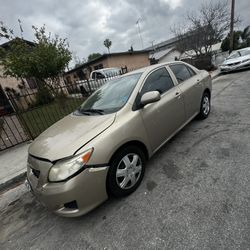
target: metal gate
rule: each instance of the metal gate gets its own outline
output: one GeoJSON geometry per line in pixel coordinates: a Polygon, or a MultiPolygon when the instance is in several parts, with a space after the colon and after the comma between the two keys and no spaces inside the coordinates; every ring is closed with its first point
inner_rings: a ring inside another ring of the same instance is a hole
{"type": "Polygon", "coordinates": [[[14,113],[12,114],[8,114],[0,117],[0,135],[1,133],[0,140],[0,150],[2,150],[16,145],[23,142],[30,140],[29,136],[27,134],[21,124],[16,114],[14,113]]]}
{"type": "Polygon", "coordinates": [[[15,113],[11,103],[9,99],[5,93],[4,92],[1,86],[0,87],[0,150],[2,150],[26,141],[30,139],[22,125],[19,119],[17,114],[15,113]]]}

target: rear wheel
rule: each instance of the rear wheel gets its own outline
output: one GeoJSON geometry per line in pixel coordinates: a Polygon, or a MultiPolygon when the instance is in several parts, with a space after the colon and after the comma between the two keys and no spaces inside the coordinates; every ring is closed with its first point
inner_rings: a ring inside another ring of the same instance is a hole
{"type": "Polygon", "coordinates": [[[145,170],[145,165],[146,159],[144,154],[142,150],[135,146],[129,146],[122,149],[117,153],[116,153],[111,162],[107,178],[107,184],[108,192],[112,195],[116,197],[122,197],[130,194],[135,191],[140,184],[143,178],[145,170]]]}
{"type": "Polygon", "coordinates": [[[208,116],[210,112],[211,107],[210,100],[210,96],[208,92],[205,92],[202,97],[200,109],[199,118],[202,119],[206,119],[208,116]]]}

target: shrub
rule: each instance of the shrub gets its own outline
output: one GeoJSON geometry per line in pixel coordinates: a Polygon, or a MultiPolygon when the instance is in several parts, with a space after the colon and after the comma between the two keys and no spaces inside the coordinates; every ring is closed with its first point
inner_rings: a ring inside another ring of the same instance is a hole
{"type": "Polygon", "coordinates": [[[54,99],[54,98],[49,89],[47,88],[49,87],[44,86],[40,86],[40,88],[38,88],[38,91],[36,95],[36,105],[42,105],[51,103],[54,99]]]}

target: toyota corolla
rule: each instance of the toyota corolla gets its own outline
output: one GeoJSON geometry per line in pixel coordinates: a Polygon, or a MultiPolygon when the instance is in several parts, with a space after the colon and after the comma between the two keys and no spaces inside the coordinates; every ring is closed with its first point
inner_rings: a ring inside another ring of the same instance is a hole
{"type": "Polygon", "coordinates": [[[75,111],[53,125],[45,131],[30,144],[27,171],[27,184],[40,202],[58,215],[67,216],[78,216],[86,213],[99,205],[110,196],[121,197],[131,194],[140,184],[143,178],[147,160],[163,145],[197,115],[202,119],[207,118],[210,112],[211,86],[211,78],[207,72],[182,62],[173,62],[154,65],[128,73],[108,82],[94,93],[75,111]]]}

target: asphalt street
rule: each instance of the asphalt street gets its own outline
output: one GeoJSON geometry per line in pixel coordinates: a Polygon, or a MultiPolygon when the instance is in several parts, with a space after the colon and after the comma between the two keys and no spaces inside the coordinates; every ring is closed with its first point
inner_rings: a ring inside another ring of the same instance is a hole
{"type": "Polygon", "coordinates": [[[0,196],[0,249],[7,249],[136,249],[250,249],[250,70],[220,76],[213,81],[212,110],[208,119],[202,121],[194,120],[160,150],[148,163],[144,179],[141,185],[135,193],[123,199],[111,199],[90,213],[79,218],[61,218],[49,212],[34,199],[32,195],[26,191],[24,185],[20,185],[0,196]]]}

